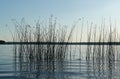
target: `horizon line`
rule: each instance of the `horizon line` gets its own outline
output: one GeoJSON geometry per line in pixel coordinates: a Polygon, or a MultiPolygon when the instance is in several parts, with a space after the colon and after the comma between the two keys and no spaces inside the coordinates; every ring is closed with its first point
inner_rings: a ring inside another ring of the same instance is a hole
{"type": "Polygon", "coordinates": [[[22,44],[31,44],[44,45],[120,45],[120,42],[0,42],[0,45],[9,45],[14,44],[12,45],[19,44],[21,45],[22,44]]]}

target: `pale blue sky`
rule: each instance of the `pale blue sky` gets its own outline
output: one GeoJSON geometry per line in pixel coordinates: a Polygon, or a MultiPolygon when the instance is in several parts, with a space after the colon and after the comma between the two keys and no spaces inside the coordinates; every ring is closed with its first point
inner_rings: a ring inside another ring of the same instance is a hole
{"type": "Polygon", "coordinates": [[[5,26],[6,24],[10,27],[8,28],[13,28],[11,20],[12,19],[20,20],[23,16],[27,21],[28,23],[32,23],[32,21],[36,20],[40,17],[46,19],[48,19],[49,18],[51,14],[58,18],[59,21],[64,24],[73,24],[71,23],[79,18],[84,17],[89,19],[90,20],[98,20],[102,18],[100,17],[111,17],[117,20],[120,20],[120,0],[0,0],[0,39],[9,40],[10,33],[9,32],[5,26]]]}

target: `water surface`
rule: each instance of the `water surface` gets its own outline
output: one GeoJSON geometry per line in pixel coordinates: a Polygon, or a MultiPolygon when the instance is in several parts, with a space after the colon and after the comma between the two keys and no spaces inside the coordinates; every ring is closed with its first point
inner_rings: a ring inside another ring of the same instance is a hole
{"type": "MultiPolygon", "coordinates": [[[[16,55],[12,45],[0,45],[0,79],[14,79],[12,78],[19,79],[17,78],[22,79],[119,79],[120,77],[119,72],[120,74],[120,69],[119,50],[119,46],[115,47],[114,45],[112,50],[111,50],[107,47],[104,48],[108,49],[107,48],[110,50],[104,50],[104,56],[102,56],[103,50],[102,52],[102,47],[100,48],[97,47],[95,48],[100,50],[98,51],[97,49],[94,53],[95,55],[93,56],[93,48],[95,47],[90,47],[92,48],[86,46],[82,46],[81,51],[81,56],[79,56],[80,54],[80,48],[79,48],[75,46],[71,46],[66,56],[69,56],[64,59],[56,60],[40,60],[38,61],[37,59],[29,60],[29,57],[24,58],[24,57],[28,55],[23,55],[23,53],[20,57],[20,52],[16,52],[16,55]],[[114,58],[113,56],[114,54],[114,58]],[[21,58],[22,56],[23,58],[21,58]],[[79,58],[80,57],[82,58],[79,58]]],[[[19,50],[19,48],[16,49],[19,50]]],[[[23,52],[22,50],[21,52],[23,52]]]]}

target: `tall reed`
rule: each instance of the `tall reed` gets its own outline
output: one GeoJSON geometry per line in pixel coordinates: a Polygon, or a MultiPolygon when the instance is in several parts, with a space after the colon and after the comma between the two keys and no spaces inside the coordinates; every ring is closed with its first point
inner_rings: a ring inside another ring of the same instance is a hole
{"type": "MultiPolygon", "coordinates": [[[[38,73],[42,73],[40,72],[47,70],[50,72],[55,72],[55,69],[58,67],[64,67],[63,61],[69,57],[71,61],[72,55],[72,53],[75,53],[77,52],[75,51],[72,52],[72,46],[64,45],[52,45],[48,44],[44,45],[37,44],[35,45],[19,45],[14,47],[14,61],[17,62],[18,60],[19,64],[19,68],[15,67],[15,70],[20,70],[21,73],[18,75],[22,76],[33,77],[33,75],[23,72],[24,71],[29,72],[27,71],[31,72],[34,70],[36,71],[36,75],[35,73],[36,78],[40,78],[41,75],[38,73]],[[61,63],[60,66],[56,66],[56,61],[61,63]]],[[[113,70],[109,68],[115,66],[114,61],[115,59],[119,59],[119,57],[116,58],[115,54],[119,55],[119,51],[117,47],[112,45],[111,46],[111,42],[114,42],[119,41],[119,35],[115,27],[114,29],[110,21],[109,29],[106,28],[108,28],[104,21],[101,25],[94,24],[93,22],[89,24],[87,21],[87,33],[86,38],[87,36],[87,42],[98,42],[99,44],[97,45],[87,45],[86,50],[86,55],[85,57],[87,62],[86,62],[88,69],[88,75],[90,75],[89,71],[91,70],[90,67],[91,66],[90,62],[91,60],[93,64],[94,76],[97,69],[100,72],[104,72],[103,68],[106,66],[108,67],[111,72],[113,70]],[[100,43],[102,42],[108,42],[109,44],[110,45],[101,45],[100,43]],[[97,66],[94,65],[97,63],[97,66]],[[104,63],[108,63],[106,65],[104,63]]],[[[14,37],[14,41],[25,42],[72,42],[72,40],[74,37],[73,33],[76,25],[74,24],[71,29],[70,32],[66,26],[59,26],[57,25],[57,21],[52,15],[49,19],[48,25],[46,24],[44,24],[39,21],[37,21],[35,27],[32,26],[28,24],[25,24],[25,20],[23,18],[21,22],[19,22],[15,21],[15,33],[13,37],[14,37]]],[[[79,34],[78,34],[80,37],[78,42],[82,42],[85,36],[83,36],[84,32],[84,22],[82,19],[81,24],[79,34]]],[[[81,45],[79,45],[79,56],[80,62],[82,59],[82,50],[83,50],[81,45]]],[[[63,71],[62,69],[58,69],[58,70],[63,71]]],[[[17,63],[15,63],[15,66],[17,66],[17,63]]]]}

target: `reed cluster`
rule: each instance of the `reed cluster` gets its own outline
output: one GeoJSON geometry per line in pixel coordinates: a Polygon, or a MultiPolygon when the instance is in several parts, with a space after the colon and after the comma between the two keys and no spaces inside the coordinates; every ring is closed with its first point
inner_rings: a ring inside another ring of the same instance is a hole
{"type": "MultiPolygon", "coordinates": [[[[67,57],[68,46],[66,45],[52,45],[48,44],[44,45],[37,44],[33,45],[23,44],[25,45],[15,45],[14,50],[14,56],[15,66],[15,70],[17,70],[21,71],[20,77],[21,76],[27,76],[29,77],[30,75],[23,72],[28,72],[34,70],[39,72],[41,69],[41,65],[46,66],[42,69],[45,70],[55,71],[54,70],[54,68],[57,66],[53,66],[57,63],[54,63],[58,61],[62,63],[67,57]],[[16,62],[20,63],[19,64],[19,66],[16,66],[16,62]],[[51,63],[51,67],[49,66],[51,63]]],[[[37,21],[35,27],[32,26],[28,24],[26,24],[24,19],[20,20],[22,21],[20,22],[15,21],[15,32],[13,36],[13,41],[26,42],[70,42],[71,40],[72,34],[75,27],[73,25],[71,30],[68,30],[66,26],[57,25],[56,18],[55,20],[52,16],[49,18],[49,22],[45,24],[40,22],[41,21],[37,21]]],[[[35,76],[38,77],[37,73],[35,76]]],[[[60,67],[62,67],[61,65],[60,67]]],[[[18,75],[17,73],[16,75],[18,75]]]]}
{"type": "Polygon", "coordinates": [[[87,45],[86,56],[86,60],[89,60],[91,57],[93,60],[97,60],[97,59],[105,61],[103,60],[105,59],[109,59],[114,60],[118,58],[114,58],[118,56],[115,56],[118,50],[116,45],[111,45],[111,42],[119,42],[119,38],[118,33],[115,26],[114,27],[111,23],[107,26],[104,24],[106,23],[104,23],[97,27],[95,24],[94,26],[92,22],[91,25],[87,30],[88,34],[87,32],[87,42],[97,42],[100,44],[96,45],[87,45]],[[105,44],[101,45],[100,43],[104,42],[102,43],[107,42],[108,42],[108,45],[103,45],[105,44]]]}
{"type": "MultiPolygon", "coordinates": [[[[76,49],[72,49],[72,46],[65,45],[52,45],[48,44],[44,45],[37,44],[33,45],[23,44],[25,45],[15,45],[14,50],[15,60],[13,61],[18,62],[19,62],[19,67],[16,68],[16,64],[15,67],[16,69],[14,70],[20,70],[21,72],[26,71],[30,71],[34,70],[38,72],[36,73],[40,73],[40,71],[49,70],[50,72],[54,72],[57,67],[59,67],[58,70],[62,67],[64,67],[63,61],[69,57],[71,61],[71,59],[73,55],[72,53],[76,53],[77,47],[79,48],[79,59],[81,62],[82,58],[82,50],[83,52],[82,45],[79,45],[74,48],[76,49]],[[56,61],[61,63],[60,66],[60,67],[57,65],[56,61]]],[[[103,63],[108,63],[105,65],[109,67],[112,66],[114,67],[113,61],[119,59],[118,55],[119,55],[118,47],[114,45],[114,46],[110,44],[110,42],[119,42],[119,36],[118,32],[115,26],[114,28],[110,21],[110,25],[106,25],[104,21],[103,22],[100,26],[97,25],[92,23],[88,24],[87,22],[86,26],[83,25],[85,25],[83,20],[82,19],[81,24],[79,30],[76,35],[76,36],[76,40],[78,36],[79,37],[79,41],[78,39],[77,42],[81,42],[84,41],[84,37],[88,37],[86,42],[99,42],[97,43],[105,42],[109,42],[109,44],[110,45],[100,45],[102,44],[96,45],[87,45],[86,49],[86,54],[85,58],[87,62],[88,68],[88,72],[90,69],[90,62],[88,61],[93,61],[93,66],[95,66],[94,64],[97,63],[98,63],[97,68],[101,68],[100,66],[105,64],[103,63]],[[85,34],[85,27],[87,30],[85,34]]],[[[75,35],[73,36],[74,29],[76,25],[73,25],[70,31],[66,26],[61,26],[57,24],[56,19],[55,20],[52,16],[49,18],[49,22],[45,24],[40,22],[41,21],[37,21],[35,27],[32,26],[28,24],[25,24],[24,19],[19,23],[17,22],[15,22],[15,32],[13,36],[13,40],[15,41],[24,42],[72,42],[72,39],[75,39],[75,35]]],[[[19,74],[21,75],[25,75],[26,77],[26,74],[24,73],[19,74]]],[[[39,74],[35,74],[36,77],[39,77],[39,74]]],[[[63,71],[62,68],[60,71],[63,71]]],[[[29,75],[27,74],[27,76],[31,76],[29,75]]]]}
{"type": "MultiPolygon", "coordinates": [[[[28,24],[25,24],[24,19],[22,19],[20,23],[16,22],[15,23],[15,33],[13,38],[14,40],[12,41],[27,42],[69,42],[71,41],[72,33],[74,29],[75,25],[74,27],[73,25],[71,30],[68,30],[66,26],[57,25],[56,18],[55,20],[52,16],[49,18],[49,22],[47,26],[47,24],[40,23],[40,21],[37,21],[36,26],[34,27],[28,24]]],[[[35,56],[39,56],[38,59],[44,59],[42,60],[46,59],[63,58],[65,58],[65,56],[67,49],[68,46],[66,45],[52,45],[46,44],[48,45],[20,45],[20,49],[18,50],[22,50],[20,52],[22,51],[27,54],[27,57],[28,55],[30,59],[31,57],[38,58],[35,56]],[[29,53],[26,53],[26,51],[29,51],[29,53]]]]}

